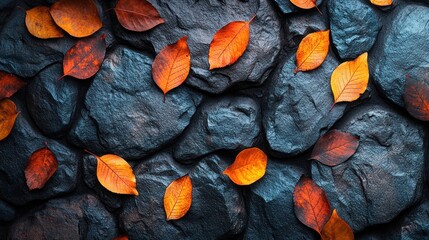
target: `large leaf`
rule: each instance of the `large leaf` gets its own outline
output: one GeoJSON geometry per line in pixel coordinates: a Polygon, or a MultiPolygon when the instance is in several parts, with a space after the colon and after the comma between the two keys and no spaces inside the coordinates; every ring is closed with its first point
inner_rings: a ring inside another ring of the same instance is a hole
{"type": "Polygon", "coordinates": [[[354,240],[354,236],[353,231],[349,225],[339,216],[336,210],[335,208],[329,220],[325,225],[323,229],[321,234],[322,238],[322,240],[354,240]]]}
{"type": "Polygon", "coordinates": [[[26,16],[25,20],[26,26],[29,32],[34,36],[41,39],[58,38],[63,37],[64,35],[63,31],[58,27],[52,18],[49,11],[49,7],[43,6],[38,6],[26,11],[26,16]]]}
{"type": "Polygon", "coordinates": [[[324,31],[320,31],[308,34],[306,37],[304,37],[299,46],[296,55],[296,67],[293,73],[297,73],[299,71],[307,71],[312,70],[320,66],[325,60],[329,50],[330,38],[329,36],[330,30],[326,30],[324,31]]]}
{"type": "Polygon", "coordinates": [[[17,112],[15,103],[11,100],[7,99],[4,99],[0,100],[0,141],[6,138],[10,133],[13,128],[16,119],[19,113],[17,112]]]}
{"type": "Polygon", "coordinates": [[[38,189],[42,189],[45,185],[47,181],[51,178],[56,171],[58,167],[58,162],[53,152],[47,146],[38,150],[37,150],[32,154],[28,160],[27,165],[25,169],[25,174],[27,185],[30,190],[38,189]]]}
{"type": "Polygon", "coordinates": [[[170,220],[176,220],[181,218],[187,213],[191,206],[192,202],[192,182],[188,174],[177,179],[170,183],[165,192],[164,197],[164,208],[166,213],[166,217],[167,221],[170,220]]]}
{"type": "Polygon", "coordinates": [[[119,0],[115,8],[115,12],[117,16],[119,23],[125,28],[132,31],[137,31],[139,32],[146,31],[164,22],[164,19],[160,15],[156,9],[146,0],[119,0]]]}
{"type": "Polygon", "coordinates": [[[394,0],[370,0],[371,3],[377,6],[388,6],[392,5],[393,1],[394,0]]]}
{"type": "Polygon", "coordinates": [[[407,76],[404,88],[404,99],[407,111],[414,117],[421,120],[425,121],[429,121],[429,80],[422,80],[420,81],[412,79],[407,76]]]}
{"type": "Polygon", "coordinates": [[[15,76],[15,75],[0,71],[0,100],[4,98],[7,98],[11,96],[19,90],[26,85],[26,82],[15,76]]]}
{"type": "Polygon", "coordinates": [[[254,16],[248,21],[235,21],[230,23],[226,25],[216,32],[210,45],[209,54],[209,60],[210,70],[217,68],[221,68],[232,64],[236,62],[243,54],[247,48],[250,36],[250,24],[256,16],[254,16]]]}

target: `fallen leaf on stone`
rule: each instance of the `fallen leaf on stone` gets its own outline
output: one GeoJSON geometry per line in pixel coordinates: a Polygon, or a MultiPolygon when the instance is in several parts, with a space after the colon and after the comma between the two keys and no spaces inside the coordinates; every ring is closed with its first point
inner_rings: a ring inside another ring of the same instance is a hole
{"type": "Polygon", "coordinates": [[[152,65],[152,75],[155,82],[158,86],[164,93],[164,102],[165,100],[165,96],[167,92],[181,85],[186,79],[189,73],[191,61],[190,52],[189,48],[187,44],[187,36],[184,36],[175,43],[167,46],[161,50],[159,54],[155,58],[152,65]]]}
{"type": "Polygon", "coordinates": [[[295,187],[293,195],[294,203],[294,208],[296,217],[304,224],[309,227],[315,230],[320,234],[325,225],[328,221],[331,215],[331,210],[330,206],[329,201],[324,190],[317,185],[313,180],[302,175],[295,187]]]}
{"type": "Polygon", "coordinates": [[[115,8],[114,9],[118,20],[121,25],[125,28],[132,31],[136,31],[140,32],[149,30],[160,24],[165,22],[155,7],[150,3],[146,0],[119,0],[115,8]]]}
{"type": "Polygon", "coordinates": [[[330,109],[332,109],[335,104],[339,102],[348,102],[353,101],[359,98],[365,91],[367,87],[369,78],[369,73],[368,64],[367,60],[368,54],[365,52],[354,60],[345,62],[340,64],[333,72],[331,76],[331,87],[333,94],[334,98],[334,102],[330,109]]]}
{"type": "Polygon", "coordinates": [[[122,236],[118,236],[114,238],[112,239],[114,240],[128,240],[129,239],[127,235],[120,235],[122,236]]]}
{"type": "Polygon", "coordinates": [[[317,6],[317,0],[290,0],[291,3],[297,7],[303,9],[310,9],[315,8],[322,14],[318,7],[317,6]]]}
{"type": "Polygon", "coordinates": [[[388,6],[392,5],[393,1],[394,0],[370,0],[371,3],[377,6],[388,6]]]}
{"type": "Polygon", "coordinates": [[[237,155],[235,160],[233,164],[228,167],[223,173],[229,177],[235,184],[240,185],[249,185],[255,182],[264,176],[266,171],[267,161],[267,155],[263,151],[256,147],[252,148],[249,148],[242,151],[237,155]]]}
{"type": "Polygon", "coordinates": [[[331,166],[335,166],[345,161],[355,153],[359,145],[359,137],[353,135],[348,133],[337,130],[332,130],[321,136],[314,146],[310,159],[316,160],[326,165],[331,166]]]}
{"type": "Polygon", "coordinates": [[[106,50],[105,35],[104,35],[83,39],[78,41],[72,48],[68,50],[64,57],[63,62],[63,70],[64,74],[61,78],[65,76],[70,76],[74,77],[78,79],[87,79],[95,75],[100,68],[104,59],[106,50]]]}
{"type": "Polygon", "coordinates": [[[102,27],[102,22],[99,16],[98,12],[97,7],[92,0],[60,0],[53,4],[50,9],[50,13],[53,19],[57,25],[68,33],[72,36],[77,37],[86,37],[91,35],[102,27]]]}
{"type": "Polygon", "coordinates": [[[407,77],[405,82],[404,89],[404,99],[406,108],[409,113],[414,117],[420,120],[425,121],[429,121],[429,80],[424,80],[418,81],[407,77]]]}
{"type": "Polygon", "coordinates": [[[296,67],[294,71],[295,74],[300,71],[307,71],[315,69],[321,65],[325,60],[329,50],[330,38],[329,36],[330,30],[326,30],[324,31],[320,31],[308,34],[306,37],[304,37],[299,46],[296,55],[296,67]]]}
{"type": "Polygon", "coordinates": [[[64,36],[63,31],[56,24],[52,18],[49,12],[49,7],[45,6],[38,6],[26,11],[26,16],[25,20],[26,26],[29,32],[34,36],[38,38],[44,39],[55,38],[60,38],[64,36]]]}
{"type": "Polygon", "coordinates": [[[322,238],[322,240],[354,240],[354,236],[353,231],[349,225],[339,216],[336,210],[335,208],[329,220],[325,225],[323,229],[321,234],[322,238]]]}
{"type": "Polygon", "coordinates": [[[116,155],[112,154],[107,154],[100,157],[88,151],[86,151],[90,154],[94,156],[97,160],[97,177],[101,185],[111,192],[119,194],[125,194],[138,195],[138,192],[136,188],[136,178],[132,169],[130,165],[122,158],[116,155]]]}
{"type": "Polygon", "coordinates": [[[0,99],[6,98],[10,97],[19,90],[26,85],[26,82],[22,80],[16,76],[12,74],[1,71],[0,72],[0,99]]]}
{"type": "Polygon", "coordinates": [[[6,138],[10,133],[13,128],[16,119],[19,113],[17,112],[15,103],[11,100],[7,99],[4,99],[0,100],[0,141],[6,138]]]}
{"type": "Polygon", "coordinates": [[[209,54],[209,60],[210,70],[217,68],[221,68],[232,64],[236,62],[243,54],[247,48],[250,36],[250,24],[256,16],[256,15],[248,21],[235,21],[230,23],[226,25],[216,32],[210,45],[209,54]]]}
{"type": "Polygon", "coordinates": [[[166,213],[166,217],[167,221],[170,220],[176,220],[181,218],[187,213],[191,206],[192,202],[192,183],[191,179],[188,174],[177,179],[170,183],[165,192],[164,197],[164,208],[166,213]]]}
{"type": "Polygon", "coordinates": [[[38,189],[42,189],[45,185],[47,181],[51,178],[56,171],[58,167],[58,163],[57,159],[52,151],[48,148],[47,143],[45,147],[37,150],[32,154],[28,160],[27,165],[24,172],[25,174],[27,185],[30,190],[38,189]]]}

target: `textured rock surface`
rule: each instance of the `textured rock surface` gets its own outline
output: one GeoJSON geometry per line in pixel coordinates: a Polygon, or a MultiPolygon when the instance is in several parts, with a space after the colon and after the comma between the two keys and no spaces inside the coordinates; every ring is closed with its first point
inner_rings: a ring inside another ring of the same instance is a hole
{"type": "Polygon", "coordinates": [[[423,128],[412,120],[381,106],[372,106],[354,111],[345,117],[343,121],[338,125],[338,129],[360,136],[360,144],[358,150],[348,161],[333,168],[314,162],[312,166],[312,175],[315,182],[325,189],[332,206],[337,209],[339,213],[351,226],[355,230],[361,230],[368,226],[389,222],[405,209],[411,206],[421,198],[424,179],[425,151],[424,140],[425,134],[423,128]]]}
{"type": "Polygon", "coordinates": [[[295,48],[296,49],[303,38],[310,33],[325,30],[329,28],[329,24],[325,18],[318,12],[310,12],[303,15],[294,15],[286,19],[287,32],[286,36],[287,42],[287,46],[291,49],[290,52],[296,52],[295,48]]]}
{"type": "MultiPolygon", "coordinates": [[[[304,11],[306,11],[297,7],[288,0],[274,0],[275,2],[278,6],[282,12],[282,13],[287,14],[295,12],[304,11]]],[[[317,0],[317,4],[320,8],[320,6],[323,2],[323,0],[317,0]]]]}
{"type": "MultiPolygon", "coordinates": [[[[9,204],[7,202],[0,200],[0,223],[1,225],[1,221],[10,221],[14,219],[16,215],[15,209],[9,204]]],[[[1,233],[0,235],[1,237],[1,233]]]]}

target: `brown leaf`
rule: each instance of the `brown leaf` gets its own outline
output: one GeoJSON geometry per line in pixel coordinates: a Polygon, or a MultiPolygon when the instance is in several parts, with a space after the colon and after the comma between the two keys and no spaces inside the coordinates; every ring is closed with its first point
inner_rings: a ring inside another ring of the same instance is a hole
{"type": "Polygon", "coordinates": [[[326,30],[324,31],[320,31],[308,34],[301,42],[297,50],[296,57],[296,67],[294,71],[295,75],[299,71],[307,71],[312,70],[320,66],[325,60],[328,53],[330,41],[330,37],[329,36],[330,30],[326,30]]]}
{"type": "Polygon", "coordinates": [[[407,111],[414,117],[420,120],[425,121],[429,121],[429,80],[424,80],[418,81],[407,77],[405,82],[404,89],[404,99],[407,111]]]}
{"type": "Polygon", "coordinates": [[[164,199],[164,208],[166,213],[166,217],[167,221],[170,220],[176,220],[181,218],[187,213],[191,206],[192,202],[192,182],[188,174],[177,179],[170,183],[165,192],[164,199]]]}
{"type": "Polygon", "coordinates": [[[331,210],[330,206],[329,201],[324,190],[322,189],[315,183],[309,178],[302,176],[298,182],[295,187],[293,195],[294,199],[294,208],[296,217],[304,224],[309,227],[315,230],[320,234],[323,228],[328,221],[331,215],[331,210]]]}
{"type": "Polygon", "coordinates": [[[32,154],[28,160],[27,165],[25,169],[25,174],[27,185],[30,190],[38,189],[42,189],[45,185],[47,181],[51,178],[56,171],[58,167],[58,162],[53,152],[46,145],[46,147],[39,149],[32,154]]]}
{"type": "Polygon", "coordinates": [[[373,5],[380,6],[388,6],[392,5],[393,1],[394,0],[370,0],[370,1],[373,5]]]}
{"type": "Polygon", "coordinates": [[[226,25],[216,32],[210,45],[209,54],[209,60],[210,70],[217,68],[221,68],[230,65],[234,63],[242,56],[246,49],[248,45],[250,34],[250,24],[256,16],[256,15],[248,21],[235,21],[230,23],[226,25]]]}
{"type": "Polygon", "coordinates": [[[15,75],[0,71],[0,99],[6,98],[10,97],[19,90],[26,85],[26,82],[15,76],[15,75]]]}
{"type": "Polygon", "coordinates": [[[0,100],[0,141],[6,138],[10,133],[13,128],[16,119],[19,113],[17,112],[15,103],[11,100],[7,99],[4,99],[0,100]]]}
{"type": "Polygon", "coordinates": [[[263,151],[256,147],[252,148],[249,148],[242,151],[238,154],[233,164],[228,167],[223,173],[229,177],[235,184],[240,185],[249,185],[255,182],[264,176],[266,171],[267,161],[267,155],[263,151]]]}
{"type": "Polygon", "coordinates": [[[158,86],[164,93],[164,102],[165,100],[165,96],[167,92],[181,85],[186,79],[189,73],[190,69],[190,51],[186,41],[188,40],[186,35],[179,40],[175,43],[167,46],[163,49],[160,52],[155,58],[152,65],[152,75],[155,82],[158,86]]]}
{"type": "Polygon", "coordinates": [[[317,6],[317,0],[290,0],[291,3],[297,7],[303,9],[310,9],[315,8],[322,14],[318,7],[317,6]]]}
{"type": "Polygon", "coordinates": [[[129,239],[127,235],[120,235],[122,236],[118,236],[114,238],[112,239],[114,240],[128,240],[129,239]]]}
{"type": "Polygon", "coordinates": [[[354,240],[354,236],[353,231],[350,227],[337,213],[336,209],[335,208],[329,220],[324,227],[321,234],[322,238],[322,240],[354,240]]]}
{"type": "Polygon", "coordinates": [[[355,153],[359,145],[359,137],[353,135],[348,133],[337,130],[332,130],[321,136],[314,146],[310,159],[314,159],[326,165],[331,166],[335,166],[345,161],[355,153]]]}
{"type": "Polygon", "coordinates": [[[91,35],[102,27],[102,22],[99,16],[97,8],[93,1],[94,0],[60,0],[53,4],[50,9],[50,13],[53,19],[57,25],[68,33],[72,36],[77,37],[86,37],[91,35]]]}
{"type": "Polygon", "coordinates": [[[34,36],[43,39],[56,38],[60,38],[64,36],[63,31],[56,24],[52,18],[49,12],[49,7],[43,6],[38,6],[26,11],[26,16],[25,21],[28,31],[34,36]]]}
{"type": "Polygon", "coordinates": [[[136,31],[140,32],[149,30],[160,24],[165,22],[155,7],[150,3],[146,0],[119,0],[115,8],[115,12],[117,16],[119,23],[125,28],[132,31],[136,31]]]}
{"type": "Polygon", "coordinates": [[[74,77],[78,79],[87,79],[95,75],[100,68],[104,59],[106,50],[105,35],[83,39],[78,41],[72,48],[68,50],[64,57],[63,64],[63,68],[64,74],[61,78],[65,76],[70,76],[74,77]]]}

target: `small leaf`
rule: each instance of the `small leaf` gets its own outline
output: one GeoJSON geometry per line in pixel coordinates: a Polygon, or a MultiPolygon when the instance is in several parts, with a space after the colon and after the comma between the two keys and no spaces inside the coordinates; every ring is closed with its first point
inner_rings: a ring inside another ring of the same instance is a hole
{"type": "Polygon", "coordinates": [[[321,234],[322,238],[322,240],[354,240],[354,236],[353,231],[349,225],[338,215],[336,210],[335,208],[329,220],[324,227],[321,234]]]}
{"type": "Polygon", "coordinates": [[[420,120],[425,121],[429,121],[429,80],[425,80],[419,81],[408,78],[406,78],[404,89],[404,99],[407,111],[414,117],[420,120]]]}
{"type": "Polygon", "coordinates": [[[321,13],[317,6],[317,0],[290,0],[291,3],[297,7],[303,9],[310,9],[315,8],[321,13]]]}
{"type": "Polygon", "coordinates": [[[341,102],[348,102],[353,101],[359,98],[365,91],[367,87],[369,78],[369,74],[367,58],[368,54],[364,53],[352,61],[345,62],[339,65],[333,72],[331,78],[331,88],[333,93],[334,99],[334,104],[341,102]]]}
{"type": "Polygon", "coordinates": [[[164,199],[164,208],[166,213],[166,217],[167,221],[170,220],[176,220],[181,218],[187,213],[191,206],[192,202],[192,182],[188,174],[177,179],[170,183],[165,192],[164,199]]]}
{"type": "Polygon", "coordinates": [[[50,9],[50,13],[53,19],[58,26],[64,30],[69,34],[74,37],[86,37],[91,35],[102,27],[102,22],[99,16],[98,12],[97,7],[92,0],[60,0],[53,4],[50,9]]]}
{"type": "Polygon", "coordinates": [[[256,16],[254,16],[248,21],[235,21],[230,23],[226,25],[216,32],[210,45],[209,54],[209,60],[210,70],[217,68],[221,68],[232,64],[236,62],[243,54],[247,48],[250,36],[250,24],[256,16]]]}
{"type": "Polygon", "coordinates": [[[49,12],[49,7],[43,6],[38,6],[26,11],[26,16],[25,20],[26,26],[29,32],[34,36],[38,38],[44,39],[55,38],[60,38],[64,36],[63,31],[56,24],[52,18],[49,12]]]}
{"type": "Polygon", "coordinates": [[[80,79],[87,79],[95,75],[100,68],[104,59],[106,50],[105,36],[104,34],[97,37],[93,37],[80,40],[70,49],[67,52],[64,57],[63,64],[63,68],[64,74],[61,78],[65,76],[71,76],[80,79]]]}
{"type": "Polygon", "coordinates": [[[322,31],[311,33],[304,37],[299,46],[296,55],[296,67],[293,73],[297,73],[299,71],[307,71],[312,70],[320,66],[325,60],[329,50],[330,39],[329,36],[330,30],[322,31]]]}
{"type": "Polygon", "coordinates": [[[380,6],[388,6],[392,5],[393,1],[394,0],[370,0],[370,1],[373,5],[380,6]]]}
{"type": "Polygon", "coordinates": [[[15,76],[15,75],[0,71],[0,100],[4,98],[6,98],[10,97],[19,90],[26,85],[26,82],[15,76]]]}
{"type": "Polygon", "coordinates": [[[34,152],[30,157],[27,163],[25,170],[25,174],[27,185],[30,190],[38,189],[42,189],[45,185],[48,180],[53,176],[56,171],[58,167],[58,162],[53,152],[47,146],[34,152]]]}
{"type": "Polygon", "coordinates": [[[223,173],[229,177],[235,184],[240,185],[249,185],[255,182],[264,176],[266,171],[267,161],[267,155],[263,151],[256,147],[252,148],[249,148],[242,151],[238,154],[233,164],[228,167],[223,173]]]}
{"type": "Polygon", "coordinates": [[[314,159],[326,165],[331,166],[335,166],[345,161],[355,153],[359,145],[359,137],[353,135],[348,133],[337,130],[332,130],[321,136],[314,146],[310,159],[314,159]]]}
{"type": "Polygon", "coordinates": [[[294,199],[294,208],[296,217],[304,224],[309,227],[315,230],[320,234],[323,228],[328,221],[331,215],[331,210],[330,206],[329,201],[324,190],[321,188],[309,178],[302,176],[298,182],[295,187],[293,195],[294,199]]]}
{"type": "Polygon", "coordinates": [[[115,12],[117,16],[119,23],[125,28],[132,31],[136,31],[140,32],[149,30],[160,24],[165,22],[155,7],[150,3],[146,0],[119,0],[115,8],[115,12]]]}
{"type": "Polygon", "coordinates": [[[164,100],[167,92],[181,85],[186,79],[189,73],[190,69],[190,52],[189,48],[187,44],[187,37],[185,36],[179,40],[175,43],[167,46],[163,49],[160,52],[155,58],[152,65],[152,75],[155,82],[158,86],[164,93],[164,100]]]}
{"type": "Polygon", "coordinates": [[[114,240],[128,240],[129,239],[127,235],[120,235],[122,236],[118,236],[114,238],[112,239],[114,240]]]}
{"type": "Polygon", "coordinates": [[[13,128],[16,119],[19,113],[17,112],[15,103],[11,100],[7,99],[4,99],[0,100],[0,141],[6,138],[10,133],[13,128]]]}

